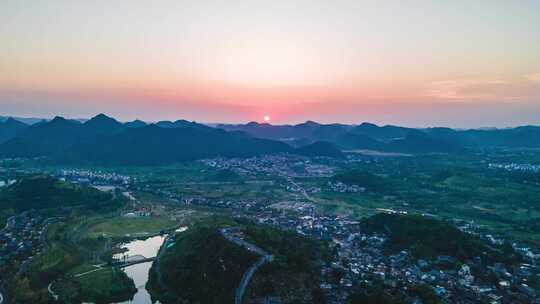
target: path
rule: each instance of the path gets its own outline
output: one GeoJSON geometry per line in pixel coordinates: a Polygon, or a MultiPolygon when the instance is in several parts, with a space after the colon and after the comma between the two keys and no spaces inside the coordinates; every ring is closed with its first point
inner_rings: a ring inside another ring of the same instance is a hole
{"type": "Polygon", "coordinates": [[[294,182],[293,178],[288,178],[289,182],[293,184],[294,186],[298,188],[304,197],[309,201],[313,201],[313,199],[312,199],[304,188],[295,182],[294,182]]]}
{"type": "Polygon", "coordinates": [[[58,301],[59,297],[52,289],[53,282],[52,284],[52,281],[48,286],[47,288],[48,292],[55,301],[58,301]]]}
{"type": "Polygon", "coordinates": [[[97,271],[104,270],[104,268],[102,268],[102,265],[92,265],[97,268],[95,269],[81,273],[73,275],[75,276],[73,277],[81,277],[83,276],[97,271]]]}
{"type": "Polygon", "coordinates": [[[247,242],[239,237],[235,236],[231,233],[236,228],[224,228],[219,230],[224,238],[244,248],[261,256],[243,275],[235,294],[235,304],[242,304],[245,291],[252,277],[257,270],[263,265],[268,262],[273,261],[273,256],[254,244],[247,242]]]}

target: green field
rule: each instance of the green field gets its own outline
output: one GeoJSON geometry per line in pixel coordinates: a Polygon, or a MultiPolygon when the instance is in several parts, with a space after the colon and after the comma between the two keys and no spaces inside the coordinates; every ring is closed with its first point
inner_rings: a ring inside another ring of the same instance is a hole
{"type": "Polygon", "coordinates": [[[117,243],[130,238],[142,237],[158,233],[162,230],[177,227],[176,222],[163,217],[136,218],[132,219],[109,215],[104,216],[75,217],[66,222],[53,224],[48,231],[47,238],[49,250],[33,259],[29,266],[28,276],[16,278],[10,288],[14,298],[35,303],[48,303],[47,287],[49,283],[54,282],[53,288],[66,303],[94,302],[101,303],[127,300],[135,293],[135,287],[132,281],[120,270],[108,266],[107,262],[111,255],[111,249],[117,243]]]}
{"type": "Polygon", "coordinates": [[[106,237],[109,238],[136,237],[152,235],[160,232],[161,230],[174,228],[177,226],[176,222],[164,217],[150,217],[134,218],[116,217],[111,219],[101,220],[97,220],[95,224],[91,225],[86,232],[85,237],[90,238],[106,237]]]}

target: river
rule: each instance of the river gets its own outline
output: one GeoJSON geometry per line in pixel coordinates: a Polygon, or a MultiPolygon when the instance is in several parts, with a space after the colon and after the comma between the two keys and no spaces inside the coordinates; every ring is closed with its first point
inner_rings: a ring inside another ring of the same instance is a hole
{"type": "MultiPolygon", "coordinates": [[[[137,291],[132,300],[118,303],[119,304],[152,304],[151,297],[145,287],[149,276],[149,271],[152,265],[152,262],[147,262],[126,267],[122,270],[134,281],[137,291]]],[[[164,236],[157,236],[142,240],[136,240],[122,245],[122,248],[127,248],[126,252],[114,256],[115,259],[128,259],[135,256],[143,256],[146,258],[151,258],[156,256],[165,238],[164,236]]]]}
{"type": "MultiPolygon", "coordinates": [[[[148,280],[149,275],[149,271],[152,265],[152,262],[147,262],[126,267],[122,270],[134,281],[137,291],[132,300],[118,303],[116,304],[152,304],[151,297],[145,286],[148,280]]],[[[159,249],[165,240],[165,236],[156,236],[143,240],[135,240],[120,246],[128,250],[123,253],[112,256],[116,259],[129,259],[138,256],[142,256],[145,258],[149,258],[156,257],[159,251],[159,249]]],[[[180,227],[174,232],[178,233],[186,231],[189,227],[180,227]]]]}

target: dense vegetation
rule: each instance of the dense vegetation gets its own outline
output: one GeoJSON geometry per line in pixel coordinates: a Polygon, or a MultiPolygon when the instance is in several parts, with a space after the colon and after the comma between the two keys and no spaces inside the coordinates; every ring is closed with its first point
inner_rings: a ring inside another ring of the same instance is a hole
{"type": "Polygon", "coordinates": [[[93,188],[67,182],[63,182],[50,176],[36,175],[38,176],[23,176],[14,184],[8,187],[0,188],[0,225],[4,225],[7,218],[20,212],[31,209],[40,210],[52,215],[60,215],[74,209],[91,212],[107,212],[119,208],[122,203],[120,199],[114,199],[110,193],[105,193],[93,188]]]}
{"type": "Polygon", "coordinates": [[[99,304],[114,303],[127,301],[132,299],[137,290],[133,281],[127,276],[125,272],[117,268],[109,268],[104,270],[91,273],[87,275],[76,278],[72,278],[60,280],[54,285],[56,290],[61,290],[60,300],[65,303],[87,303],[89,302],[99,304]]]}
{"type": "Polygon", "coordinates": [[[312,144],[306,145],[296,149],[295,153],[298,154],[310,157],[324,156],[334,158],[344,158],[343,152],[337,148],[333,143],[319,141],[312,144]]]}
{"type": "Polygon", "coordinates": [[[417,258],[427,258],[432,259],[440,255],[446,255],[455,257],[461,260],[466,260],[481,255],[486,250],[486,246],[478,239],[461,231],[451,224],[428,217],[416,215],[408,215],[386,214],[378,214],[366,219],[362,221],[362,226],[365,231],[386,234],[388,239],[385,243],[385,250],[389,253],[393,254],[405,249],[410,250],[413,255],[417,258]]]}
{"type": "Polygon", "coordinates": [[[382,177],[378,176],[366,171],[358,170],[348,170],[341,173],[334,175],[333,180],[338,181],[348,185],[357,185],[363,187],[365,187],[367,191],[378,192],[382,192],[387,190],[391,188],[390,181],[386,180],[382,177]]]}
{"type": "Polygon", "coordinates": [[[112,200],[111,194],[102,192],[96,189],[60,181],[52,177],[46,176],[29,176],[18,181],[13,185],[4,189],[0,193],[0,206],[5,209],[14,209],[18,211],[33,209],[40,209],[59,208],[73,206],[85,206],[93,208],[106,207],[112,200]]]}
{"type": "Polygon", "coordinates": [[[242,227],[246,240],[274,255],[274,261],[263,265],[255,274],[246,292],[246,297],[252,299],[278,295],[286,303],[318,303],[316,296],[320,294],[318,289],[321,263],[328,257],[327,247],[322,243],[302,237],[292,232],[287,232],[267,227],[259,227],[247,222],[216,221],[212,220],[199,223],[177,236],[176,241],[171,247],[167,248],[161,259],[152,266],[148,287],[153,297],[163,303],[231,303],[234,299],[234,294],[244,272],[260,257],[226,240],[219,232],[219,227],[228,226],[242,227]]]}
{"type": "Polygon", "coordinates": [[[274,261],[264,265],[256,272],[247,291],[247,296],[252,299],[264,297],[277,296],[285,303],[322,303],[321,293],[319,289],[321,266],[331,258],[327,244],[320,241],[303,237],[293,232],[273,229],[266,227],[251,225],[247,225],[245,231],[246,239],[274,255],[274,261]]]}
{"type": "Polygon", "coordinates": [[[218,230],[217,225],[213,224],[199,224],[178,235],[176,242],[172,247],[168,248],[158,262],[154,263],[150,272],[150,277],[147,286],[153,297],[164,303],[232,303],[234,299],[234,294],[244,272],[258,257],[254,254],[224,239],[218,230]]]}
{"type": "Polygon", "coordinates": [[[135,128],[127,126],[111,118],[101,114],[83,123],[58,117],[49,122],[29,127],[21,134],[0,144],[0,155],[6,157],[45,157],[58,162],[83,162],[107,164],[138,165],[147,165],[164,164],[195,159],[220,156],[237,157],[251,156],[264,153],[287,152],[293,149],[287,145],[281,142],[248,137],[244,134],[228,132],[199,124],[187,122],[173,125],[173,127],[161,127],[157,125],[142,126],[135,128]]]}
{"type": "Polygon", "coordinates": [[[384,287],[383,282],[376,281],[369,284],[363,283],[356,285],[348,299],[348,304],[410,304],[414,303],[437,304],[441,302],[431,287],[427,285],[421,285],[415,286],[409,291],[409,295],[406,297],[389,293],[384,287]]]}

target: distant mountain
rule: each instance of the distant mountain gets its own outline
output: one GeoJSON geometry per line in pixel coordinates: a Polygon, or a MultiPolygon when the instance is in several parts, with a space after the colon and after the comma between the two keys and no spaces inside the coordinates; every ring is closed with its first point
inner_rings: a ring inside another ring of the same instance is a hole
{"type": "Polygon", "coordinates": [[[259,154],[294,151],[290,146],[282,142],[249,137],[243,133],[236,133],[209,127],[200,124],[181,121],[173,123],[176,127],[161,127],[157,124],[134,128],[130,128],[105,115],[101,114],[83,123],[79,123],[58,117],[49,122],[29,127],[18,136],[7,141],[0,145],[0,156],[9,157],[33,157],[44,156],[54,160],[77,162],[83,161],[99,163],[120,164],[162,164],[180,161],[210,157],[222,156],[227,157],[245,157],[259,154]]]}
{"type": "Polygon", "coordinates": [[[75,120],[70,120],[60,117],[56,117],[51,121],[33,125],[25,129],[24,132],[0,145],[0,155],[11,157],[30,157],[60,155],[67,153],[72,146],[78,143],[82,143],[90,140],[98,136],[105,136],[115,134],[125,128],[122,124],[115,120],[102,114],[101,114],[83,123],[75,120]]]}
{"type": "Polygon", "coordinates": [[[139,120],[135,120],[133,121],[124,123],[124,126],[130,128],[137,128],[147,126],[147,123],[143,121],[139,120]]]}
{"type": "Polygon", "coordinates": [[[190,122],[186,120],[178,120],[174,122],[168,121],[160,121],[154,124],[157,126],[163,128],[177,128],[188,127],[196,125],[203,126],[203,125],[198,124],[195,122],[190,122]]]}
{"type": "Polygon", "coordinates": [[[231,125],[224,124],[218,125],[215,127],[231,131],[241,131],[255,137],[277,140],[283,141],[295,146],[301,146],[319,141],[334,141],[334,138],[346,133],[350,126],[338,124],[319,124],[312,121],[308,121],[304,123],[296,125],[280,125],[260,124],[256,122],[251,122],[247,124],[231,125]]]}
{"type": "Polygon", "coordinates": [[[46,156],[59,153],[64,150],[68,146],[78,139],[78,135],[77,128],[80,126],[73,122],[60,117],[57,117],[50,121],[29,127],[16,137],[11,139],[0,145],[0,152],[2,156],[13,157],[27,157],[46,156]]]}
{"type": "Polygon", "coordinates": [[[91,141],[73,146],[72,151],[74,157],[93,162],[123,164],[163,164],[181,161],[220,156],[227,157],[247,157],[261,154],[283,152],[292,152],[291,147],[281,142],[254,138],[227,132],[223,130],[198,125],[181,128],[163,128],[156,125],[152,125],[140,128],[129,129],[124,132],[111,136],[98,137],[91,141]]]}
{"type": "Polygon", "coordinates": [[[305,123],[296,125],[275,126],[268,124],[249,123],[245,125],[219,125],[219,127],[229,130],[236,130],[245,132],[250,135],[255,137],[275,139],[290,143],[294,146],[303,146],[322,141],[332,144],[341,149],[346,150],[364,149],[399,152],[412,152],[419,153],[442,152],[452,152],[458,150],[458,144],[445,142],[418,130],[410,128],[391,126],[380,127],[374,124],[366,123],[356,126],[351,126],[339,124],[320,124],[310,121],[305,123]]]}
{"type": "Polygon", "coordinates": [[[10,139],[15,137],[24,131],[28,126],[28,125],[24,123],[12,118],[8,118],[8,119],[2,122],[0,122],[0,143],[2,143],[10,139]]]}
{"type": "Polygon", "coordinates": [[[320,156],[336,158],[344,158],[343,152],[339,149],[332,143],[319,141],[299,148],[294,151],[295,154],[304,155],[304,156],[313,157],[320,156]]]}
{"type": "Polygon", "coordinates": [[[540,148],[540,127],[534,126],[526,126],[508,129],[456,130],[449,128],[437,128],[419,129],[388,125],[384,127],[369,123],[364,123],[354,126],[339,124],[323,124],[310,121],[302,124],[277,126],[252,122],[244,125],[217,125],[222,129],[241,131],[255,137],[279,140],[297,147],[306,145],[321,141],[329,142],[344,150],[364,149],[393,152],[414,153],[452,153],[462,151],[466,149],[476,149],[506,147],[540,148]]]}
{"type": "Polygon", "coordinates": [[[20,122],[30,125],[40,122],[47,119],[41,118],[28,118],[24,117],[6,116],[0,116],[0,122],[3,122],[11,118],[20,122]]]}
{"type": "Polygon", "coordinates": [[[417,130],[410,130],[405,137],[393,140],[387,143],[384,149],[387,151],[407,153],[413,153],[454,152],[462,151],[464,147],[457,143],[452,141],[447,141],[438,137],[432,136],[424,132],[417,130]]]}
{"type": "Polygon", "coordinates": [[[380,141],[388,141],[403,138],[408,135],[410,131],[415,129],[408,128],[389,125],[381,127],[374,124],[368,123],[363,123],[356,127],[351,130],[351,133],[364,135],[380,141]]]}
{"type": "Polygon", "coordinates": [[[469,130],[461,132],[463,135],[465,141],[471,146],[483,148],[506,147],[514,148],[519,147],[536,148],[540,147],[540,127],[536,126],[523,126],[515,128],[507,129],[483,130],[469,130]]]}
{"type": "Polygon", "coordinates": [[[262,154],[281,152],[294,153],[309,156],[343,157],[342,151],[364,149],[391,152],[414,153],[454,153],[469,149],[480,149],[506,147],[540,148],[540,127],[526,126],[510,129],[470,130],[456,130],[448,128],[438,128],[418,129],[395,126],[379,126],[365,122],[357,126],[338,124],[321,124],[311,121],[296,125],[272,125],[253,122],[243,125],[228,125],[224,124],[213,127],[185,120],[169,121],[162,121],[149,125],[140,120],[122,123],[102,113],[88,120],[70,120],[60,117],[28,126],[14,119],[10,119],[0,123],[0,157],[38,157],[43,156],[53,160],[78,162],[83,161],[101,163],[134,164],[149,164],[164,163],[218,156],[231,157],[244,157],[262,154]]]}

